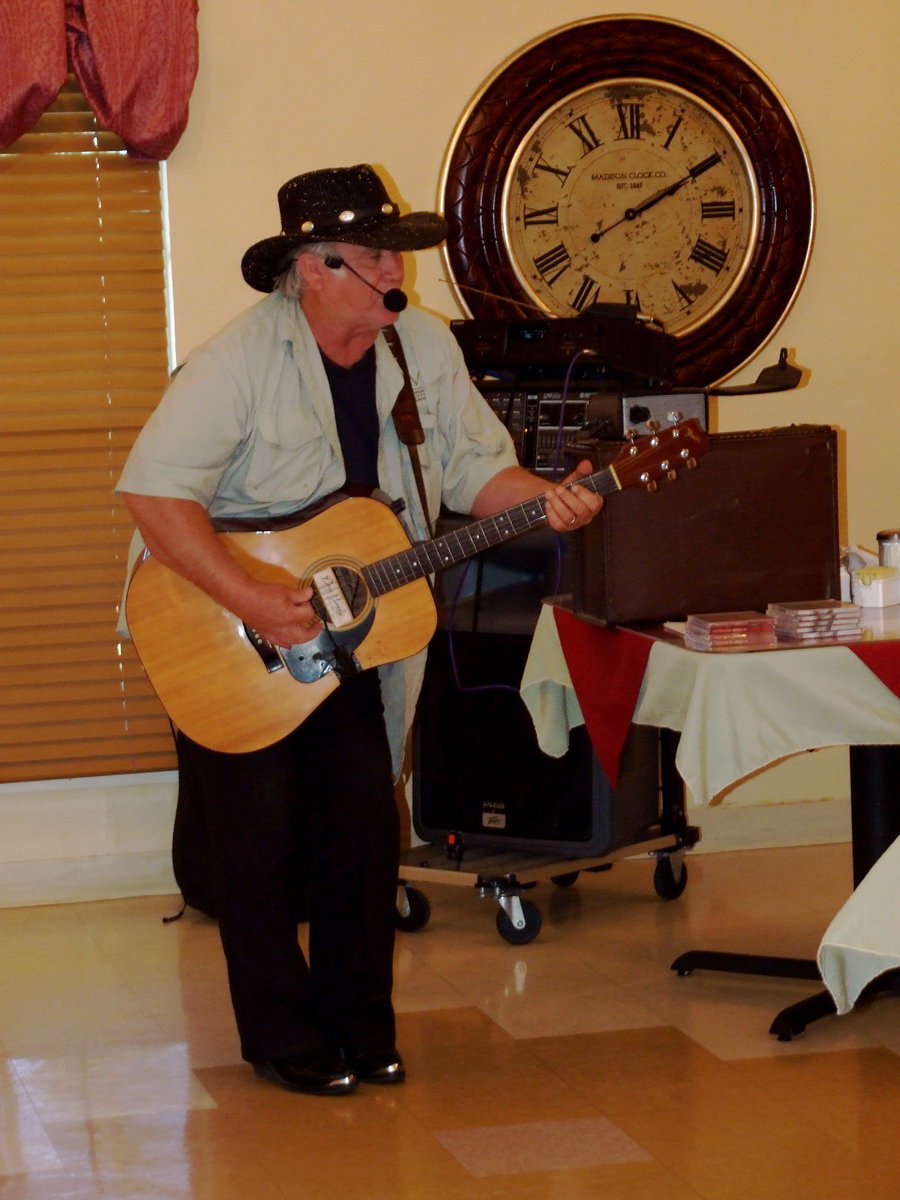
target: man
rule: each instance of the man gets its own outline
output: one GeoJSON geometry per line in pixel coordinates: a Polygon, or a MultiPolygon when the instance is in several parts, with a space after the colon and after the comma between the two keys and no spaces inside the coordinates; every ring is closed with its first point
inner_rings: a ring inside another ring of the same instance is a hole
{"type": "MultiPolygon", "coordinates": [[[[307,642],[322,630],[310,589],[253,579],[225,549],[212,522],[227,518],[269,519],[298,511],[336,491],[378,488],[406,505],[402,518],[412,539],[429,536],[408,453],[389,418],[404,377],[381,332],[396,323],[426,440],[419,448],[427,506],[433,517],[442,503],[480,518],[546,492],[547,483],[519,466],[508,434],[472,385],[447,325],[418,309],[405,309],[402,252],[434,246],[446,235],[437,213],[401,214],[372,167],[361,165],[303,173],[278,191],[283,231],[252,246],[241,261],[244,279],[267,296],[188,357],[136,443],[118,484],[149,550],[276,646],[307,642]]],[[[243,1055],[260,1075],[290,1090],[326,1095],[348,1093],[360,1083],[397,1083],[406,1075],[396,1043],[391,991],[399,838],[393,779],[423,669],[419,657],[350,676],[291,735],[261,750],[236,755],[211,751],[178,734],[180,767],[188,773],[209,825],[220,929],[243,1055]],[[302,859],[309,874],[309,963],[298,946],[295,878],[302,859]]],[[[551,487],[545,503],[550,525],[560,532],[590,521],[601,505],[590,489],[551,487]]]]}

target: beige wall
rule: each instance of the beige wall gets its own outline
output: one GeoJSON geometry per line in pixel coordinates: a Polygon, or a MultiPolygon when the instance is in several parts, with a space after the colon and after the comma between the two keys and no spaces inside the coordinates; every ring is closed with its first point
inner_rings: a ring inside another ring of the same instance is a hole
{"type": "MultiPolygon", "coordinates": [[[[569,0],[549,5],[533,0],[266,0],[256,6],[233,0],[200,0],[201,63],[189,128],[167,166],[177,349],[183,354],[255,299],[238,273],[241,255],[251,243],[278,230],[275,191],[286,178],[306,169],[371,160],[386,167],[407,205],[424,208],[436,204],[441,163],[457,121],[483,79],[527,42],[565,23],[620,10],[569,0]]],[[[678,19],[715,33],[752,59],[781,91],[803,131],[812,156],[818,199],[818,234],[807,280],[794,308],[768,349],[737,376],[751,380],[783,344],[811,371],[808,387],[766,400],[746,398],[722,402],[717,428],[749,428],[803,421],[833,424],[844,432],[848,480],[843,539],[872,545],[877,529],[900,524],[900,503],[893,464],[900,448],[896,426],[892,353],[898,312],[898,50],[900,46],[900,4],[894,0],[660,0],[632,10],[678,19]]],[[[3,883],[0,906],[174,890],[168,851],[175,794],[174,776],[0,786],[3,883]]],[[[831,750],[792,759],[733,790],[720,808],[692,814],[703,827],[703,849],[824,841],[848,838],[846,751],[831,750]]],[[[417,301],[447,317],[459,315],[437,251],[417,255],[409,282],[417,301]]]]}
{"type": "MultiPolygon", "coordinates": [[[[282,181],[303,170],[362,161],[381,163],[394,178],[403,202],[415,208],[437,204],[440,165],[457,121],[482,79],[526,43],[562,24],[623,9],[567,0],[549,6],[536,0],[397,0],[381,5],[368,0],[269,0],[253,7],[230,0],[203,0],[200,13],[201,61],[188,130],[168,163],[177,351],[183,354],[255,298],[238,273],[240,257],[249,244],[279,230],[275,194],[282,181]]],[[[899,441],[893,349],[898,314],[900,156],[898,60],[900,53],[900,4],[895,0],[770,0],[660,0],[631,10],[679,19],[718,35],[749,57],[774,83],[795,115],[811,153],[817,193],[817,235],[807,280],[791,313],[764,352],[735,378],[752,379],[786,344],[811,374],[806,388],[766,399],[743,398],[721,401],[716,426],[723,430],[807,421],[831,424],[842,430],[848,482],[842,534],[843,540],[872,545],[877,529],[900,524],[900,496],[895,481],[899,441]]],[[[447,317],[459,315],[437,250],[416,255],[411,277],[417,301],[447,317]]]]}

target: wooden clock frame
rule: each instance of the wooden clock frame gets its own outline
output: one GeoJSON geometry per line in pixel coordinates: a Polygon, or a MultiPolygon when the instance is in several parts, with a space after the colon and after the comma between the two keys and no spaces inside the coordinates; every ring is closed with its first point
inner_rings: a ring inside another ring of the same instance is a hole
{"type": "Polygon", "coordinates": [[[452,138],[442,171],[441,196],[449,234],[443,251],[458,301],[473,318],[535,319],[534,299],[524,294],[503,236],[503,186],[517,150],[535,123],[580,89],[615,78],[635,77],[678,86],[702,100],[732,126],[752,163],[760,198],[760,220],[749,266],[736,290],[722,307],[679,339],[674,383],[679,386],[708,386],[732,374],[769,340],[792,306],[806,274],[814,231],[814,191],[806,148],[793,118],[776,90],[746,58],[711,35],[681,23],[639,15],[588,19],[559,29],[532,42],[490,77],[471,101],[452,138]]]}

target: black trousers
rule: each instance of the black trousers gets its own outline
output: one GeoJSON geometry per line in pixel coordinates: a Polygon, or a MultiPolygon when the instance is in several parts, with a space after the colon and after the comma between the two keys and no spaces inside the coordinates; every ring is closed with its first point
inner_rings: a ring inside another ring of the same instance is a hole
{"type": "Polygon", "coordinates": [[[359,1050],[394,1046],[395,1028],[391,997],[400,832],[377,670],[369,670],[342,683],[291,735],[265,749],[244,754],[225,754],[204,748],[178,733],[181,780],[204,813],[209,832],[216,906],[242,1054],[249,1062],[331,1047],[359,1050]],[[309,963],[298,944],[297,903],[299,871],[308,876],[309,963]]]}

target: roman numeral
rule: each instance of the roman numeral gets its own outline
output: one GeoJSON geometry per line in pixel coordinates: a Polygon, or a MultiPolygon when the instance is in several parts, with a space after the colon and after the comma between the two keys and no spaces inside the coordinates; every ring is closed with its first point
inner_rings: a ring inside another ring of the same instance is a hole
{"type": "Polygon", "coordinates": [[[599,139],[593,131],[586,118],[582,116],[577,118],[573,121],[568,123],[568,126],[581,142],[583,147],[583,154],[586,154],[595,149],[601,144],[599,139]]]}
{"type": "Polygon", "coordinates": [[[569,253],[561,243],[537,257],[534,262],[538,271],[548,284],[552,286],[565,272],[569,268],[571,261],[569,253]]]}
{"type": "Polygon", "coordinates": [[[596,281],[585,275],[572,302],[573,307],[580,312],[584,310],[588,305],[597,302],[599,298],[599,285],[596,281]]]}
{"type": "Polygon", "coordinates": [[[641,128],[643,113],[643,106],[637,103],[616,105],[620,128],[616,140],[640,140],[642,135],[641,128]]]}
{"type": "Polygon", "coordinates": [[[735,202],[731,200],[729,201],[701,201],[701,215],[703,220],[723,218],[735,219],[735,202]]]}
{"type": "Polygon", "coordinates": [[[689,169],[689,174],[695,179],[710,169],[721,161],[721,154],[715,153],[689,169]]]}
{"type": "Polygon", "coordinates": [[[670,128],[667,138],[663,144],[663,148],[668,149],[676,134],[680,126],[683,122],[683,117],[679,116],[675,122],[670,128]]]}
{"type": "Polygon", "coordinates": [[[555,175],[563,183],[567,180],[569,171],[551,165],[542,158],[536,162],[534,170],[536,171],[540,170],[555,175]]]}
{"type": "Polygon", "coordinates": [[[525,226],[547,224],[554,225],[558,223],[558,206],[554,206],[542,209],[526,210],[523,218],[525,226]]]}
{"type": "Polygon", "coordinates": [[[673,288],[682,306],[683,307],[688,308],[692,306],[694,302],[694,298],[681,288],[678,283],[673,280],[672,283],[673,288]]]}
{"type": "Polygon", "coordinates": [[[727,250],[715,246],[700,237],[691,253],[690,258],[717,274],[721,272],[727,257],[727,250]]]}

